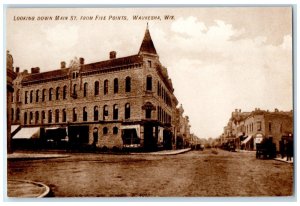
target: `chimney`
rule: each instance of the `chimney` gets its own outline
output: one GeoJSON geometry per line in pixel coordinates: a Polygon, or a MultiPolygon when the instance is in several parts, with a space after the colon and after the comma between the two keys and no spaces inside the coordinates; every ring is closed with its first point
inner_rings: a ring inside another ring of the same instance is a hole
{"type": "Polygon", "coordinates": [[[19,73],[20,69],[19,67],[16,67],[16,71],[14,72],[19,73]]]}
{"type": "Polygon", "coordinates": [[[109,54],[110,59],[115,59],[116,57],[116,51],[111,51],[109,54]]]}
{"type": "Polygon", "coordinates": [[[60,65],[61,63],[61,69],[67,68],[66,67],[66,62],[65,61],[61,61],[60,65]]]}
{"type": "Polygon", "coordinates": [[[81,65],[85,64],[84,63],[84,57],[83,59],[81,56],[79,60],[81,65]]]}
{"type": "Polygon", "coordinates": [[[34,67],[36,68],[31,68],[31,73],[34,74],[40,73],[40,68],[38,67],[34,67]]]}
{"type": "Polygon", "coordinates": [[[23,74],[28,74],[28,70],[25,69],[23,72],[23,74]]]}

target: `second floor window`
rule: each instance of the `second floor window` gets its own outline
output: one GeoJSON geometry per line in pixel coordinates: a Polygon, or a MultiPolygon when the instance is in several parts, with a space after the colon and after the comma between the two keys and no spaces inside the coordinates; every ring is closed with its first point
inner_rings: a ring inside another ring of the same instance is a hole
{"type": "Polygon", "coordinates": [[[125,106],[125,119],[130,119],[130,105],[128,102],[125,106]]]}
{"type": "Polygon", "coordinates": [[[87,97],[88,87],[88,83],[84,83],[84,87],[83,96],[86,97],[87,97]]]}
{"type": "Polygon", "coordinates": [[[113,119],[116,120],[118,119],[118,105],[114,105],[113,108],[113,119]]]}
{"type": "Polygon", "coordinates": [[[64,86],[63,89],[63,99],[66,99],[67,95],[67,86],[64,86]]]}
{"type": "Polygon", "coordinates": [[[83,121],[87,121],[87,110],[85,106],[83,109],[83,121]]]}
{"type": "Polygon", "coordinates": [[[49,101],[52,101],[53,89],[51,87],[49,90],[49,101]]]}
{"type": "Polygon", "coordinates": [[[126,77],[125,82],[125,92],[130,92],[131,90],[131,78],[130,77],[126,77]]]}
{"type": "Polygon", "coordinates": [[[114,92],[115,94],[118,93],[118,80],[116,77],[114,80],[114,92]]]}
{"type": "Polygon", "coordinates": [[[94,93],[95,97],[97,95],[99,95],[99,81],[96,81],[94,84],[94,93]]]}
{"type": "Polygon", "coordinates": [[[152,77],[151,76],[147,76],[146,83],[146,90],[148,91],[152,91],[152,77]]]}
{"type": "Polygon", "coordinates": [[[104,95],[108,94],[108,80],[105,80],[104,83],[104,95]]]}

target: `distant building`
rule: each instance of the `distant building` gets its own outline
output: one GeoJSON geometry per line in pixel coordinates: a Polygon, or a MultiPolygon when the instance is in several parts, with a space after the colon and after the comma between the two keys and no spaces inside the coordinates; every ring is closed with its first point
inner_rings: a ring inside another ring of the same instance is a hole
{"type": "Polygon", "coordinates": [[[176,142],[177,148],[180,148],[189,147],[191,143],[191,139],[190,128],[191,126],[189,122],[189,118],[188,116],[184,116],[184,110],[182,105],[182,103],[178,109],[177,107],[176,117],[177,123],[176,142]]]}
{"type": "Polygon", "coordinates": [[[151,150],[160,145],[170,149],[175,142],[175,132],[177,131],[174,118],[178,102],[174,94],[174,89],[166,68],[161,64],[150,34],[147,28],[139,50],[137,54],[130,56],[118,58],[115,51],[110,52],[108,60],[92,63],[85,63],[84,58],[73,59],[68,68],[65,62],[61,62],[60,68],[47,72],[40,72],[40,68],[31,68],[31,74],[26,70],[22,72],[16,69],[18,76],[14,81],[13,106],[9,115],[12,122],[23,127],[37,127],[45,129],[65,128],[70,142],[75,141],[85,144],[93,144],[99,147],[140,147],[151,150]]]}
{"type": "Polygon", "coordinates": [[[291,136],[293,133],[293,111],[284,112],[277,109],[273,111],[274,112],[261,110],[257,107],[254,111],[250,112],[242,112],[236,109],[233,113],[232,111],[231,117],[228,122],[227,126],[224,127],[224,132],[221,138],[221,143],[224,143],[230,141],[234,142],[237,147],[240,148],[250,150],[256,150],[256,144],[261,142],[263,138],[272,138],[273,142],[276,146],[277,151],[279,151],[279,142],[283,137],[287,136],[291,136]]]}

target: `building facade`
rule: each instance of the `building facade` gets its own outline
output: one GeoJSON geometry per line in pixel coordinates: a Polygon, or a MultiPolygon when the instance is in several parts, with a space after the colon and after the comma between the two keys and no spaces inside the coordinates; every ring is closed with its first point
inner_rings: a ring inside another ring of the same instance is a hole
{"type": "Polygon", "coordinates": [[[272,142],[276,144],[277,151],[279,151],[280,141],[285,137],[293,135],[293,111],[289,111],[287,112],[276,109],[273,111],[267,111],[256,108],[251,112],[243,112],[237,109],[232,113],[227,125],[224,128],[224,132],[221,137],[221,142],[224,143],[231,141],[235,144],[237,148],[249,150],[256,150],[256,144],[261,142],[264,138],[272,138],[272,142]]]}
{"type": "Polygon", "coordinates": [[[10,115],[13,123],[25,127],[39,127],[44,129],[59,128],[65,128],[70,142],[75,141],[85,144],[92,144],[98,147],[105,147],[109,148],[116,147],[140,147],[151,150],[161,145],[167,148],[172,148],[175,136],[174,116],[178,102],[174,94],[174,87],[166,69],[160,62],[148,28],[147,28],[139,50],[137,54],[130,56],[118,58],[115,51],[109,52],[109,60],[86,64],[83,58],[73,59],[67,68],[65,62],[61,62],[60,68],[47,72],[40,72],[40,68],[31,68],[31,74],[26,69],[22,72],[16,69],[17,77],[13,82],[15,89],[13,95],[13,102],[10,115]]]}

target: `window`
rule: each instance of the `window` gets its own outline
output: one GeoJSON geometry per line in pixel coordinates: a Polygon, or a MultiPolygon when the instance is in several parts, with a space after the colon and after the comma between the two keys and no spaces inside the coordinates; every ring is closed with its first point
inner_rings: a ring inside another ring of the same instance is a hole
{"type": "Polygon", "coordinates": [[[125,119],[130,119],[130,104],[128,103],[126,104],[125,105],[125,119]]]}
{"type": "Polygon", "coordinates": [[[66,122],[67,118],[66,109],[63,109],[62,112],[62,122],[66,122]]]}
{"type": "Polygon", "coordinates": [[[49,101],[52,101],[53,89],[54,88],[50,88],[49,91],[49,101]]]}
{"type": "Polygon", "coordinates": [[[15,109],[11,108],[11,120],[13,123],[14,119],[14,110],[15,109]]]}
{"type": "Polygon", "coordinates": [[[118,134],[118,127],[113,127],[113,134],[118,134]]]}
{"type": "Polygon", "coordinates": [[[152,77],[151,76],[147,76],[146,83],[146,90],[148,91],[152,91],[152,77]]]}
{"type": "Polygon", "coordinates": [[[35,124],[38,124],[39,120],[39,112],[37,110],[35,113],[35,124]]]}
{"type": "Polygon", "coordinates": [[[272,122],[269,122],[268,124],[269,132],[273,131],[272,130],[272,122]]]}
{"type": "Polygon", "coordinates": [[[86,97],[87,97],[88,83],[84,83],[84,87],[83,96],[86,97]]]}
{"type": "Polygon", "coordinates": [[[103,108],[103,120],[107,120],[108,118],[108,107],[106,104],[103,108]]]}
{"type": "Polygon", "coordinates": [[[158,81],[157,86],[157,95],[160,96],[160,83],[158,81]]]}
{"type": "Polygon", "coordinates": [[[152,67],[152,63],[149,59],[148,61],[148,67],[151,68],[152,67]]]}
{"type": "Polygon", "coordinates": [[[48,112],[48,123],[52,123],[52,111],[50,109],[48,112]]]}
{"type": "Polygon", "coordinates": [[[108,129],[109,128],[105,127],[103,129],[103,135],[107,135],[108,133],[108,129]]]}
{"type": "Polygon", "coordinates": [[[118,80],[116,77],[114,80],[114,92],[115,94],[118,93],[118,80]]]}
{"type": "Polygon", "coordinates": [[[63,88],[63,99],[66,99],[67,95],[67,88],[66,84],[63,88]]]}
{"type": "Polygon", "coordinates": [[[41,118],[42,124],[44,123],[46,118],[45,111],[42,111],[42,115],[41,113],[42,117],[42,120],[41,118]]]}
{"type": "Polygon", "coordinates": [[[25,91],[25,104],[29,103],[28,102],[28,91],[25,91]]]}
{"type": "Polygon", "coordinates": [[[39,90],[37,90],[36,93],[36,102],[39,102],[39,90]]]}
{"type": "Polygon", "coordinates": [[[257,124],[257,131],[261,131],[262,129],[261,121],[258,121],[257,124]]]}
{"type": "Polygon", "coordinates": [[[108,94],[108,80],[105,80],[104,83],[104,95],[108,94]]]}
{"type": "Polygon", "coordinates": [[[116,120],[118,119],[118,105],[115,104],[113,107],[113,119],[116,120]]]}
{"type": "Polygon", "coordinates": [[[125,82],[125,92],[130,92],[131,90],[131,78],[130,77],[126,77],[125,82]]]}
{"type": "Polygon", "coordinates": [[[78,72],[76,71],[75,70],[72,74],[72,78],[75,79],[78,77],[78,72]]]}
{"type": "Polygon", "coordinates": [[[59,98],[60,92],[60,88],[58,86],[56,89],[56,100],[59,100],[60,96],[59,98]]]}
{"type": "Polygon", "coordinates": [[[20,90],[18,88],[16,95],[16,101],[19,102],[20,102],[20,90]]]}
{"type": "Polygon", "coordinates": [[[94,109],[94,121],[98,121],[99,112],[98,111],[98,106],[95,106],[94,109]]]}
{"type": "Polygon", "coordinates": [[[59,109],[56,109],[55,112],[55,122],[58,123],[59,121],[59,109]]]}
{"type": "Polygon", "coordinates": [[[151,109],[148,109],[147,107],[146,112],[146,116],[147,120],[149,118],[151,118],[151,109]]]}
{"type": "Polygon", "coordinates": [[[75,83],[73,86],[73,95],[76,96],[77,94],[77,85],[75,83]]]}
{"type": "Polygon", "coordinates": [[[32,124],[33,122],[33,112],[30,112],[29,116],[30,116],[29,120],[29,124],[32,124]]]}
{"type": "Polygon", "coordinates": [[[24,123],[26,126],[27,122],[27,112],[25,112],[24,115],[24,123]]]}
{"type": "Polygon", "coordinates": [[[83,121],[87,121],[87,114],[86,107],[84,107],[83,110],[83,121]]]}
{"type": "Polygon", "coordinates": [[[21,109],[17,108],[16,113],[16,121],[20,121],[20,110],[21,109]]]}
{"type": "Polygon", "coordinates": [[[77,120],[77,113],[76,108],[73,108],[73,122],[76,122],[77,120]]]}
{"type": "Polygon", "coordinates": [[[42,102],[44,102],[46,97],[46,89],[43,89],[42,92],[42,102]]]}
{"type": "Polygon", "coordinates": [[[99,95],[99,81],[96,81],[94,84],[94,93],[95,97],[97,95],[99,95]]]}
{"type": "Polygon", "coordinates": [[[30,103],[34,102],[33,101],[33,91],[31,89],[30,94],[30,103]]]}

